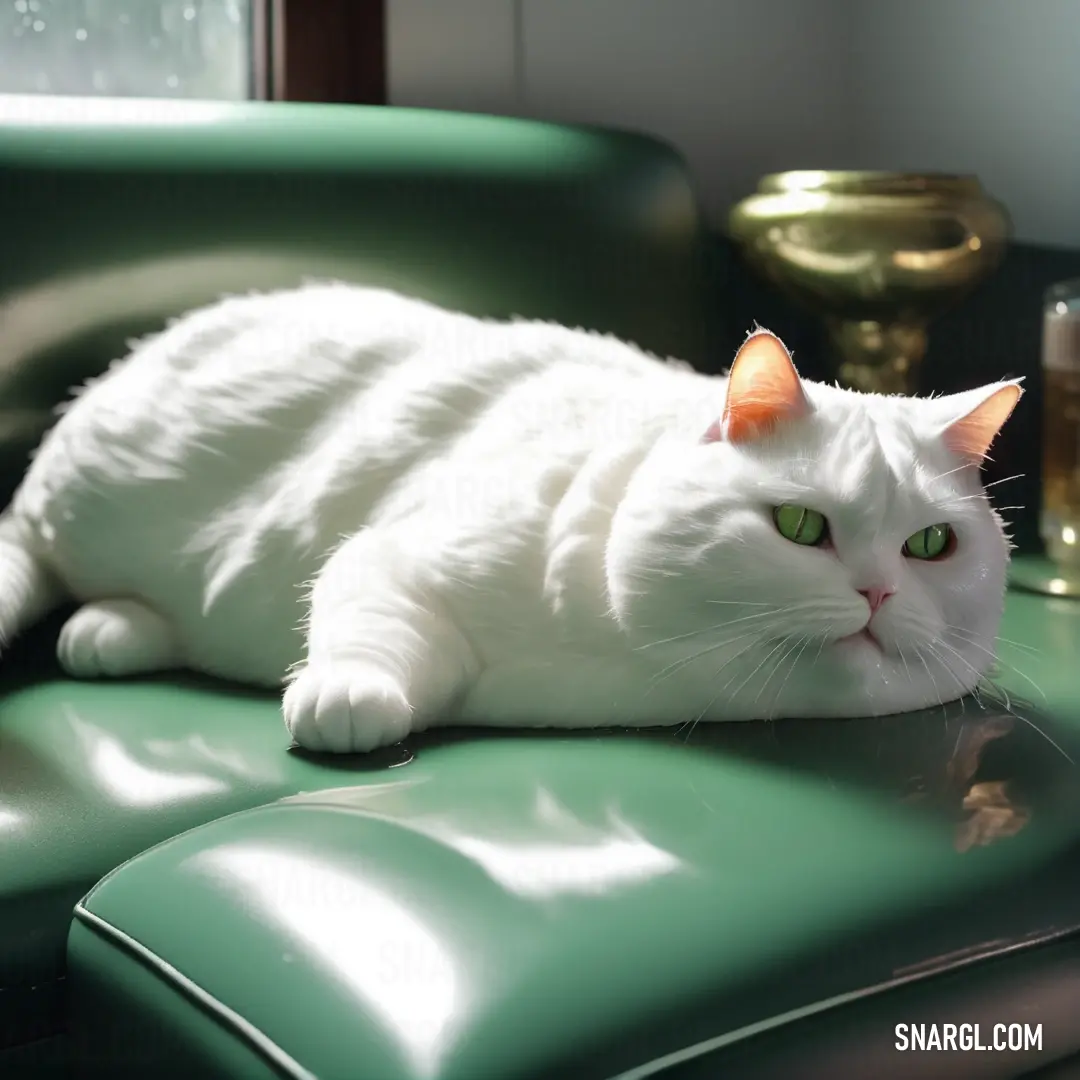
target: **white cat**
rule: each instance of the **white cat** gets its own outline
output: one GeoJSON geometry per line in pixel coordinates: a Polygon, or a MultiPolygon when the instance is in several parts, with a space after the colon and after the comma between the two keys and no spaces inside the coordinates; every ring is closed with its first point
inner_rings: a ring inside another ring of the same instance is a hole
{"type": "Polygon", "coordinates": [[[611,338],[539,322],[485,322],[380,290],[332,284],[223,301],[182,318],[81,392],[43,442],[0,526],[0,628],[4,641],[68,597],[83,603],[60,632],[58,659],[75,677],[122,676],[181,666],[284,691],[284,718],[295,741],[312,750],[365,751],[442,722],[535,726],[670,725],[687,721],[884,714],[932,705],[970,691],[991,662],[1001,612],[1009,544],[981,486],[978,464],[1022,392],[1014,381],[930,401],[865,395],[800,380],[782,343],[764,330],[746,339],[726,380],[658,360],[611,338]]]}

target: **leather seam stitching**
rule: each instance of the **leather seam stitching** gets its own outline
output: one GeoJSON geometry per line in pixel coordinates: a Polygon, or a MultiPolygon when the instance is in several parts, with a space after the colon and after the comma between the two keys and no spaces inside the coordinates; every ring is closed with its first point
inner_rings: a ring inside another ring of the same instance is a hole
{"type": "Polygon", "coordinates": [[[75,918],[93,932],[108,940],[142,964],[247,1044],[271,1066],[292,1080],[317,1080],[316,1075],[305,1068],[283,1049],[268,1035],[145,945],[79,904],[74,909],[75,918]]]}

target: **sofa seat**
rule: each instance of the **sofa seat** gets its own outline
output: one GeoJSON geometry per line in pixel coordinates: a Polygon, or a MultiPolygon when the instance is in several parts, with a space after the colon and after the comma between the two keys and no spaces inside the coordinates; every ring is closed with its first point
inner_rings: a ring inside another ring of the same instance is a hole
{"type": "MultiPolygon", "coordinates": [[[[139,851],[198,824],[299,791],[340,784],[345,759],[291,752],[276,696],[183,676],[156,677],[134,682],[78,682],[64,677],[49,660],[58,622],[54,620],[4,658],[5,678],[0,696],[0,1048],[60,1029],[65,939],[74,904],[97,879],[139,851]]],[[[364,763],[349,758],[348,783],[381,774],[381,765],[396,758],[393,750],[364,763]]]]}
{"type": "MultiPolygon", "coordinates": [[[[876,720],[702,726],[693,733],[434,733],[413,741],[414,758],[377,776],[340,773],[340,788],[301,793],[203,825],[136,857],[96,885],[78,907],[69,940],[71,1026],[84,1075],[367,1078],[611,1077],[701,1045],[715,1046],[828,1005],[1060,939],[1080,929],[1080,790],[1072,761],[1080,751],[1074,711],[1059,723],[1051,710],[1075,710],[1075,674],[1069,669],[1047,685],[1050,713],[1029,714],[1058,747],[1027,723],[973,703],[876,720]]],[[[1080,627],[1080,608],[1013,593],[1005,623],[1043,649],[1070,640],[1080,627]]],[[[1080,1033],[1063,1023],[1043,1048],[1050,1051],[1080,1033]]]]}

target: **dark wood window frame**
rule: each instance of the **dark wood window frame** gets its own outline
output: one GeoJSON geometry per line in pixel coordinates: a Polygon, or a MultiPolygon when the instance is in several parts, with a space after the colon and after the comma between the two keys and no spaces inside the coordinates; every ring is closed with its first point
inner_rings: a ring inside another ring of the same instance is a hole
{"type": "Polygon", "coordinates": [[[323,102],[378,105],[387,103],[385,0],[252,0],[253,96],[264,100],[323,102]]]}

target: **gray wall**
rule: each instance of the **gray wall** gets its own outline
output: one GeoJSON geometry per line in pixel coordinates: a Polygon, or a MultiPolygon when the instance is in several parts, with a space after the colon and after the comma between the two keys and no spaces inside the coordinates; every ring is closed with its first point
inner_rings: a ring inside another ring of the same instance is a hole
{"type": "Polygon", "coordinates": [[[974,171],[1012,211],[1019,237],[1056,246],[1080,247],[1080,0],[859,0],[855,5],[855,119],[857,159],[867,167],[974,171]]]}
{"type": "Polygon", "coordinates": [[[734,3],[711,0],[527,0],[523,6],[525,106],[530,115],[638,128],[666,137],[684,152],[700,182],[703,201],[716,218],[721,218],[730,203],[753,188],[760,173],[787,168],[793,160],[814,167],[845,158],[851,150],[848,71],[834,60],[837,37],[847,33],[846,0],[744,0],[734,3]]]}
{"type": "Polygon", "coordinates": [[[693,167],[704,203],[718,224],[732,202],[751,190],[760,174],[783,168],[853,167],[973,171],[1012,209],[1019,239],[1080,248],[1080,0],[389,0],[389,70],[391,103],[481,111],[629,127],[664,137],[679,147],[693,167]]]}

